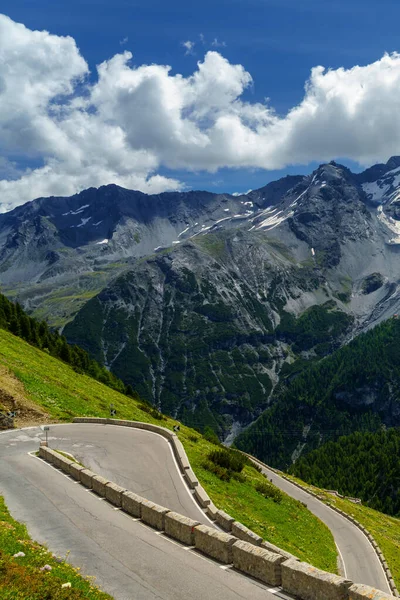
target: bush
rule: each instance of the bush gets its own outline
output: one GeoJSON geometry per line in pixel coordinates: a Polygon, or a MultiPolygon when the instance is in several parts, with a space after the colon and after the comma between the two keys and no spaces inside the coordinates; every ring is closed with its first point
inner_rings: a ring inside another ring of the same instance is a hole
{"type": "Polygon", "coordinates": [[[199,437],[195,435],[191,434],[188,437],[188,439],[192,442],[197,443],[199,441],[199,437]]]}
{"type": "Polygon", "coordinates": [[[216,445],[220,445],[220,441],[217,435],[214,430],[210,427],[206,426],[204,430],[203,437],[208,441],[216,445]]]}
{"type": "Polygon", "coordinates": [[[202,464],[202,467],[207,470],[211,472],[221,479],[223,481],[229,482],[232,476],[232,472],[231,471],[212,462],[208,461],[204,461],[202,464]]]}
{"type": "Polygon", "coordinates": [[[248,462],[249,459],[246,456],[235,450],[227,449],[223,449],[219,450],[214,450],[210,452],[207,458],[213,463],[231,471],[240,473],[248,462]]]}
{"type": "Polygon", "coordinates": [[[144,412],[151,415],[154,418],[158,420],[168,420],[164,417],[162,413],[157,410],[156,408],[151,405],[147,403],[140,403],[139,408],[144,412]]]}
{"type": "Polygon", "coordinates": [[[234,472],[232,472],[232,478],[240,482],[240,483],[244,483],[246,481],[246,477],[244,473],[234,472]]]}
{"type": "Polygon", "coordinates": [[[283,493],[276,487],[270,483],[266,481],[262,482],[257,482],[255,489],[265,497],[267,498],[271,498],[274,502],[279,503],[283,500],[283,493]]]}

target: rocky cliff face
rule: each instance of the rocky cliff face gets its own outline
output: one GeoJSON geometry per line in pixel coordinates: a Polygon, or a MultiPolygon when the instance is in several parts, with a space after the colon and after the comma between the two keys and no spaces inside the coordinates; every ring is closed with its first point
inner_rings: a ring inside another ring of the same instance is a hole
{"type": "Polygon", "coordinates": [[[44,316],[57,326],[69,322],[64,331],[70,340],[85,346],[101,361],[162,409],[200,427],[211,423],[223,436],[252,421],[271,400],[271,392],[283,373],[295,372],[297,364],[322,357],[346,339],[400,310],[399,282],[397,197],[400,193],[400,159],[394,157],[385,165],[378,165],[357,176],[338,164],[323,165],[308,177],[287,177],[241,197],[200,192],[172,193],[150,196],[112,186],[88,190],[70,198],[38,199],[0,217],[0,278],[4,292],[17,297],[37,316],[44,316]]]}

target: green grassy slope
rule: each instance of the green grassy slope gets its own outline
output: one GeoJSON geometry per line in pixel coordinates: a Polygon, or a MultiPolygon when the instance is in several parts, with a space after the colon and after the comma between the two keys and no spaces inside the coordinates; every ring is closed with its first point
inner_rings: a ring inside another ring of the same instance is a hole
{"type": "MultiPolygon", "coordinates": [[[[235,479],[225,483],[203,467],[204,459],[215,446],[192,429],[182,426],[179,436],[184,445],[197,477],[217,506],[225,510],[266,539],[318,567],[332,572],[336,572],[336,550],[333,538],[329,530],[301,504],[286,496],[278,503],[266,498],[254,489],[257,482],[265,481],[264,477],[249,466],[244,468],[242,482],[235,479]]],[[[111,389],[84,375],[77,374],[72,368],[7,332],[0,330],[0,363],[8,368],[10,377],[15,376],[23,385],[27,399],[46,410],[54,420],[69,421],[75,416],[85,416],[89,415],[105,417],[109,416],[109,404],[114,404],[118,417],[155,423],[171,429],[176,421],[166,417],[161,421],[152,417],[141,404],[111,389]]]]}

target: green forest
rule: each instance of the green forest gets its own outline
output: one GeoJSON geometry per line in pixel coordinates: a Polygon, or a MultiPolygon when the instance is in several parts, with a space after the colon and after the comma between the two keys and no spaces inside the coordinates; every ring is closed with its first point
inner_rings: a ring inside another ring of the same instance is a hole
{"type": "Polygon", "coordinates": [[[254,455],[275,467],[289,469],[296,455],[304,455],[326,443],[357,431],[372,432],[380,430],[382,424],[391,427],[400,426],[400,320],[392,318],[366,333],[360,335],[347,345],[307,368],[294,378],[278,385],[274,392],[270,407],[248,428],[234,440],[237,447],[254,455]]]}
{"type": "Polygon", "coordinates": [[[338,442],[328,442],[318,449],[301,458],[291,467],[290,472],[305,481],[318,487],[337,490],[343,495],[360,498],[364,503],[372,508],[391,515],[400,516],[400,428],[386,429],[373,433],[365,433],[357,432],[351,435],[339,438],[338,442]]]}

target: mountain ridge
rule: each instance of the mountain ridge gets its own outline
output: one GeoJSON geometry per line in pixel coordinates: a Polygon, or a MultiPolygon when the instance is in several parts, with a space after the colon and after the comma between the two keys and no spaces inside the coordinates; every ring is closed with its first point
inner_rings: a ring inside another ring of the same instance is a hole
{"type": "Polygon", "coordinates": [[[317,361],[357,333],[392,315],[400,306],[400,268],[397,257],[399,247],[393,235],[397,227],[396,200],[398,157],[374,170],[381,179],[371,183],[372,172],[359,175],[334,162],[322,165],[308,176],[290,176],[241,196],[203,192],[167,193],[152,197],[113,186],[87,190],[70,198],[41,199],[0,216],[0,274],[4,293],[17,298],[36,316],[49,318],[52,324],[63,328],[68,339],[91,351],[93,355],[160,408],[196,426],[210,425],[227,439],[257,417],[267,407],[282,370],[289,371],[310,360],[317,361]],[[379,192],[382,200],[378,207],[369,195],[379,192]],[[310,323],[318,333],[310,337],[310,323]]]}

